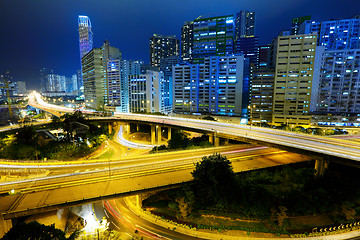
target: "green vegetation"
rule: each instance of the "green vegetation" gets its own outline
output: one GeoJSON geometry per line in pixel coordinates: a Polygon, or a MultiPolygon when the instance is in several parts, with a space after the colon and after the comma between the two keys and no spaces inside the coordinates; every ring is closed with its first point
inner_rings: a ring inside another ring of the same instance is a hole
{"type": "Polygon", "coordinates": [[[183,149],[189,149],[199,147],[210,147],[213,145],[208,141],[208,137],[207,135],[203,135],[199,137],[194,137],[190,139],[188,136],[190,136],[184,132],[183,131],[174,129],[171,134],[171,138],[168,142],[168,146],[162,145],[158,147],[154,147],[151,151],[152,153],[155,152],[168,150],[183,149]]]}
{"type": "Polygon", "coordinates": [[[36,131],[43,128],[42,126],[25,125],[21,128],[8,132],[0,138],[0,158],[11,159],[36,159],[40,160],[45,158],[50,159],[65,159],[69,160],[86,156],[96,149],[101,143],[109,137],[107,133],[108,129],[107,124],[89,122],[82,116],[81,112],[78,111],[72,114],[66,114],[60,118],[54,117],[52,123],[46,127],[50,130],[53,129],[63,129],[64,135],[59,136],[59,140],[50,139],[36,131]]]}
{"type": "Polygon", "coordinates": [[[357,180],[360,170],[331,163],[330,167],[323,178],[315,178],[313,163],[304,163],[245,172],[235,175],[232,170],[231,164],[225,157],[216,154],[211,156],[203,158],[202,162],[197,164],[193,172],[194,182],[180,189],[168,190],[152,196],[145,200],[143,204],[145,208],[150,207],[155,214],[168,217],[172,220],[175,216],[178,222],[206,229],[235,229],[253,232],[287,233],[294,229],[307,229],[322,226],[320,222],[326,225],[344,224],[360,220],[360,184],[357,180]],[[323,221],[309,221],[306,216],[313,216],[317,215],[319,219],[326,219],[323,221]]]}
{"type": "Polygon", "coordinates": [[[68,237],[66,237],[65,232],[59,229],[56,229],[54,225],[48,226],[35,222],[26,223],[22,222],[11,228],[10,231],[5,234],[2,240],[20,240],[24,239],[31,240],[43,239],[60,240],[75,240],[78,236],[80,232],[76,231],[68,237]]]}

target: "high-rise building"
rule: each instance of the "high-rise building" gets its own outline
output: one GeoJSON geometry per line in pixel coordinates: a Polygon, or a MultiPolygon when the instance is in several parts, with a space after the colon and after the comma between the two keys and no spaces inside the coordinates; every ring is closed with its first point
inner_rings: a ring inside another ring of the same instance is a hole
{"type": "Polygon", "coordinates": [[[84,57],[87,53],[91,51],[93,47],[93,35],[91,23],[89,17],[80,15],[79,17],[78,15],[78,23],[79,39],[80,55],[80,59],[84,57]]]}
{"type": "Polygon", "coordinates": [[[254,37],[255,35],[255,12],[245,11],[240,11],[240,12],[236,14],[235,25],[235,38],[238,39],[241,37],[254,37]]]}
{"type": "Polygon", "coordinates": [[[360,62],[360,49],[349,49],[347,50],[343,50],[325,51],[322,56],[320,77],[317,86],[316,92],[313,94],[315,98],[312,102],[311,110],[313,113],[327,115],[335,115],[340,114],[346,117],[346,114],[355,115],[360,114],[360,68],[359,70],[360,62]]]}
{"type": "Polygon", "coordinates": [[[116,111],[121,112],[127,113],[130,111],[129,102],[129,75],[140,75],[140,61],[132,61],[116,59],[113,60],[109,60],[107,64],[107,69],[109,94],[108,99],[109,99],[108,104],[116,107],[116,111]]]}
{"type": "Polygon", "coordinates": [[[268,45],[262,46],[259,47],[259,67],[262,68],[269,68],[270,52],[271,45],[269,43],[268,45]]]}
{"type": "Polygon", "coordinates": [[[108,62],[114,60],[121,58],[121,54],[120,50],[116,48],[111,46],[106,40],[101,48],[94,48],[87,54],[82,58],[82,70],[84,89],[85,105],[91,108],[104,108],[109,102],[108,74],[107,70],[108,68],[108,62]]]}
{"type": "Polygon", "coordinates": [[[228,56],[216,56],[204,58],[204,64],[192,64],[173,66],[173,110],[177,112],[198,112],[218,114],[229,115],[236,115],[240,116],[244,107],[242,104],[244,55],[230,55],[228,56]]]}
{"type": "Polygon", "coordinates": [[[47,87],[46,92],[51,92],[49,93],[57,92],[61,92],[65,93],[66,91],[66,78],[67,77],[56,74],[48,74],[46,78],[47,78],[47,82],[46,83],[47,87]]]}
{"type": "Polygon", "coordinates": [[[300,27],[302,23],[306,21],[311,20],[311,16],[305,16],[301,17],[297,17],[292,19],[292,23],[291,30],[290,34],[292,35],[296,35],[299,34],[300,27]]]}
{"type": "Polygon", "coordinates": [[[150,39],[150,65],[152,66],[159,67],[160,65],[160,60],[164,58],[166,58],[170,56],[179,56],[179,41],[175,36],[165,36],[157,34],[154,34],[150,39]]]}
{"type": "Polygon", "coordinates": [[[193,22],[185,22],[181,30],[181,59],[182,57],[183,61],[186,61],[190,63],[192,62],[193,42],[194,33],[193,30],[193,22]]]}
{"type": "Polygon", "coordinates": [[[355,18],[326,21],[318,22],[309,20],[302,23],[299,32],[303,34],[309,34],[318,33],[318,39],[317,46],[324,46],[326,50],[335,50],[356,49],[360,49],[360,18],[354,17],[355,18]]]}
{"type": "Polygon", "coordinates": [[[240,53],[244,54],[244,57],[249,59],[249,64],[254,64],[255,68],[259,66],[259,43],[258,45],[259,40],[258,37],[241,37],[237,39],[236,44],[236,53],[240,53]]]}
{"type": "Polygon", "coordinates": [[[316,75],[315,69],[316,54],[316,44],[317,38],[316,34],[309,34],[305,35],[301,35],[279,36],[276,40],[276,60],[274,92],[273,103],[273,112],[272,123],[278,125],[282,124],[293,125],[310,125],[311,121],[310,108],[311,94],[313,83],[313,79],[316,75]]]}
{"type": "Polygon", "coordinates": [[[159,112],[167,114],[171,113],[171,104],[169,101],[170,97],[170,93],[168,88],[169,84],[165,83],[169,80],[165,80],[162,72],[148,70],[146,74],[135,75],[129,76],[130,110],[132,112],[147,112],[151,113],[155,112],[159,112]]]}
{"type": "Polygon", "coordinates": [[[225,15],[227,16],[222,16],[206,18],[202,18],[200,17],[194,20],[193,29],[194,33],[193,46],[193,63],[203,63],[206,57],[215,56],[224,56],[234,53],[235,24],[234,16],[232,15],[225,15]]]}
{"type": "Polygon", "coordinates": [[[48,84],[48,80],[47,76],[54,73],[52,69],[48,68],[41,68],[40,71],[40,78],[41,90],[43,93],[47,91],[48,91],[49,87],[48,84]]]}
{"type": "Polygon", "coordinates": [[[265,123],[265,122],[270,124],[272,121],[272,114],[273,102],[274,88],[275,70],[273,69],[259,68],[253,70],[251,89],[251,99],[249,105],[250,109],[249,115],[251,123],[265,123]]]}

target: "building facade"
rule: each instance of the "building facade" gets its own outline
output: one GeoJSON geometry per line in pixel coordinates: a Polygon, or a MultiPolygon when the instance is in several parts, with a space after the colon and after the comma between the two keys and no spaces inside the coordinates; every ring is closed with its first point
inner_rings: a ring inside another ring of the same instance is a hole
{"type": "Polygon", "coordinates": [[[300,33],[307,34],[318,33],[318,39],[317,46],[324,46],[326,50],[333,50],[356,49],[360,49],[360,19],[357,15],[357,17],[349,19],[345,19],[326,21],[318,22],[309,20],[302,23],[300,27],[300,33]]]}
{"type": "Polygon", "coordinates": [[[244,54],[244,57],[249,59],[249,64],[254,64],[256,68],[257,67],[259,66],[259,46],[258,41],[259,43],[259,38],[257,37],[241,37],[236,39],[236,53],[240,53],[244,54]]]}
{"type": "Polygon", "coordinates": [[[290,35],[291,33],[291,35],[295,35],[299,34],[301,24],[306,21],[307,21],[311,20],[311,16],[305,16],[301,17],[297,17],[292,19],[292,23],[290,35]]]}
{"type": "Polygon", "coordinates": [[[181,30],[181,57],[183,60],[184,61],[191,63],[192,63],[192,61],[193,55],[192,57],[193,51],[193,39],[194,35],[193,28],[193,22],[185,22],[181,30]]]}
{"type": "Polygon", "coordinates": [[[198,63],[203,63],[206,57],[215,56],[223,56],[234,53],[235,24],[234,15],[228,15],[224,16],[215,17],[207,18],[198,18],[194,20],[193,28],[194,33],[193,46],[193,63],[200,64],[198,63]]]}
{"type": "Polygon", "coordinates": [[[159,67],[161,59],[166,58],[170,56],[179,56],[179,40],[174,36],[165,36],[157,34],[154,34],[150,39],[150,65],[152,66],[159,67]]]}
{"type": "Polygon", "coordinates": [[[177,112],[204,113],[208,113],[226,115],[235,115],[240,116],[244,107],[242,104],[243,82],[244,55],[231,55],[222,57],[216,56],[204,58],[204,64],[191,64],[175,66],[173,68],[173,110],[177,112]]]}
{"type": "Polygon", "coordinates": [[[146,74],[135,75],[129,76],[129,84],[130,106],[130,112],[146,112],[151,113],[158,112],[162,113],[167,114],[171,113],[171,109],[172,107],[170,101],[170,90],[166,87],[170,85],[167,84],[162,72],[148,70],[146,74]]]}
{"type": "Polygon", "coordinates": [[[91,51],[93,47],[93,35],[91,23],[89,17],[80,15],[78,18],[78,24],[79,38],[80,58],[80,59],[84,57],[87,53],[91,51]]]}
{"type": "Polygon", "coordinates": [[[255,35],[255,12],[247,11],[240,11],[240,12],[236,14],[235,27],[236,28],[235,32],[235,38],[237,39],[245,37],[254,37],[255,35]]]}
{"type": "Polygon", "coordinates": [[[253,70],[253,74],[251,88],[251,95],[250,93],[251,98],[249,106],[250,108],[250,122],[258,124],[259,123],[266,123],[270,124],[272,122],[272,118],[273,98],[274,92],[275,70],[273,69],[260,68],[253,70]]]}
{"type": "Polygon", "coordinates": [[[277,44],[275,76],[273,106],[272,124],[279,125],[283,124],[290,125],[310,125],[311,121],[310,109],[311,91],[314,74],[316,44],[317,38],[316,34],[309,34],[307,35],[301,35],[279,36],[277,39],[277,44]]]}
{"type": "Polygon", "coordinates": [[[44,92],[48,91],[49,86],[48,85],[48,81],[47,76],[50,74],[54,74],[53,70],[49,68],[41,68],[40,71],[40,78],[41,90],[44,94],[44,92]]]}

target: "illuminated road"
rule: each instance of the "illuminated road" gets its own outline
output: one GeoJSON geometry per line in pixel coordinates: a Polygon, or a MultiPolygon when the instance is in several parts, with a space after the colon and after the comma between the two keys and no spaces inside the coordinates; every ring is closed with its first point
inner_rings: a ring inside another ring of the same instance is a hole
{"type": "MultiPolygon", "coordinates": [[[[220,152],[228,158],[232,162],[235,172],[237,172],[310,160],[310,158],[287,152],[265,147],[257,147],[246,145],[241,148],[238,146],[229,146],[217,148],[203,149],[164,153],[155,154],[125,158],[123,160],[112,163],[109,168],[109,163],[99,163],[99,169],[95,170],[51,176],[35,179],[1,183],[0,186],[0,213],[11,217],[25,214],[29,214],[40,211],[41,209],[48,210],[55,209],[59,206],[69,206],[72,204],[82,204],[88,202],[120,196],[129,193],[190,181],[192,180],[191,172],[193,171],[195,163],[200,161],[204,155],[211,155],[214,151],[220,152]],[[15,195],[9,195],[9,192],[13,189],[15,195]]],[[[54,165],[58,167],[65,167],[61,165],[54,165]]]]}
{"type": "MultiPolygon", "coordinates": [[[[360,161],[360,143],[345,140],[319,136],[301,134],[290,132],[266,128],[256,127],[252,127],[241,125],[215,122],[211,121],[200,120],[162,116],[137,114],[115,113],[113,117],[104,117],[100,119],[117,120],[125,120],[146,122],[171,125],[211,132],[216,136],[224,136],[245,138],[261,142],[266,142],[272,144],[284,146],[308,151],[352,160],[356,161],[360,161]]],[[[29,105],[40,109],[64,112],[73,112],[74,110],[70,108],[60,107],[45,103],[39,94],[33,93],[30,98],[29,105]]],[[[85,113],[93,113],[95,112],[86,110],[85,113]]]]}

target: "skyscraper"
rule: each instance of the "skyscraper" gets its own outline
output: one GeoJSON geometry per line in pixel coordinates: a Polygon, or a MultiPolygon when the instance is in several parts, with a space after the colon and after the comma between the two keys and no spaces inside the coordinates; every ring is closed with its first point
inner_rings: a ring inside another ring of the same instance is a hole
{"type": "Polygon", "coordinates": [[[143,111],[151,113],[152,112],[159,112],[167,114],[172,112],[171,111],[172,106],[168,99],[170,99],[168,85],[169,87],[168,80],[164,79],[163,72],[147,70],[146,74],[135,75],[129,76],[130,109],[131,112],[138,112],[143,111]]]}
{"type": "Polygon", "coordinates": [[[343,19],[327,21],[318,22],[309,20],[304,22],[300,27],[299,33],[303,34],[307,34],[318,33],[318,39],[317,46],[324,46],[326,50],[333,50],[356,49],[360,49],[360,19],[358,15],[356,17],[348,19],[343,19]]]}
{"type": "Polygon", "coordinates": [[[193,22],[185,22],[181,30],[181,57],[183,60],[191,63],[192,62],[193,42],[193,38],[194,34],[193,29],[193,22]]]}
{"type": "Polygon", "coordinates": [[[82,68],[84,89],[85,105],[94,108],[103,108],[108,105],[109,99],[108,97],[109,95],[107,65],[109,61],[119,59],[121,58],[121,54],[120,50],[116,48],[111,46],[106,40],[101,48],[94,48],[82,58],[82,68]]]}
{"type": "Polygon", "coordinates": [[[202,112],[226,115],[236,115],[240,116],[242,114],[243,84],[244,55],[230,55],[228,56],[214,56],[205,58],[203,64],[191,64],[175,66],[173,68],[173,110],[177,112],[202,112]]]}
{"type": "Polygon", "coordinates": [[[279,36],[276,40],[276,62],[274,90],[273,105],[273,112],[272,123],[278,125],[282,124],[297,125],[310,125],[311,121],[310,108],[311,95],[315,72],[315,64],[317,51],[316,50],[316,42],[317,38],[316,34],[308,34],[306,35],[301,35],[279,36]]]}
{"type": "Polygon", "coordinates": [[[200,17],[194,20],[193,29],[194,27],[193,50],[193,63],[203,63],[206,57],[215,56],[225,56],[228,54],[234,54],[234,49],[235,23],[233,15],[227,15],[225,16],[221,16],[206,18],[202,18],[200,17]]]}
{"type": "Polygon", "coordinates": [[[252,64],[254,64],[255,67],[258,67],[259,63],[259,45],[258,47],[259,38],[257,37],[241,37],[237,39],[236,44],[236,53],[240,53],[244,54],[244,57],[249,59],[249,63],[252,64]]]}
{"type": "Polygon", "coordinates": [[[80,60],[89,52],[92,50],[93,46],[93,35],[91,23],[89,17],[80,15],[78,18],[78,24],[79,38],[80,56],[80,60]]]}
{"type": "Polygon", "coordinates": [[[157,34],[154,34],[150,39],[150,65],[153,66],[159,67],[160,65],[160,60],[164,58],[166,58],[170,56],[179,56],[179,40],[175,38],[175,35],[171,36],[165,36],[157,34]]]}
{"type": "Polygon", "coordinates": [[[236,14],[235,25],[236,30],[235,31],[235,38],[237,39],[241,37],[254,37],[255,35],[255,12],[245,11],[240,11],[240,12],[236,14]]]}

